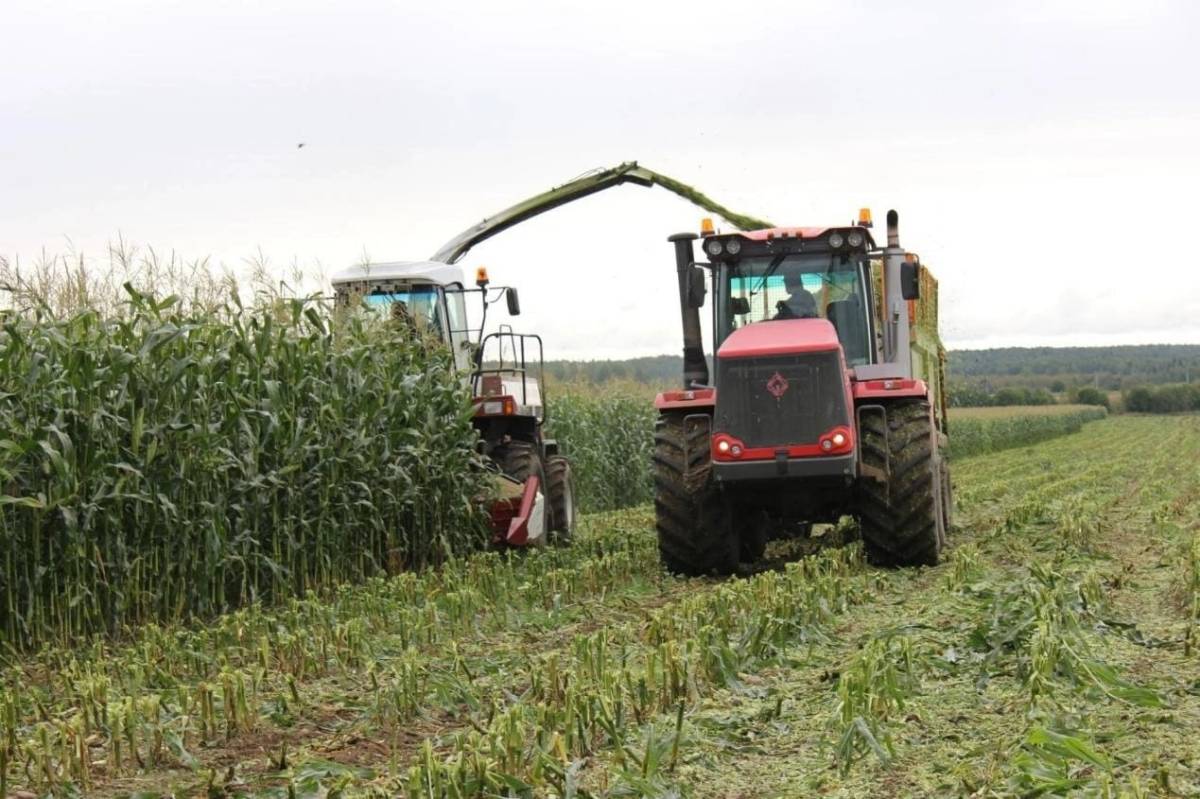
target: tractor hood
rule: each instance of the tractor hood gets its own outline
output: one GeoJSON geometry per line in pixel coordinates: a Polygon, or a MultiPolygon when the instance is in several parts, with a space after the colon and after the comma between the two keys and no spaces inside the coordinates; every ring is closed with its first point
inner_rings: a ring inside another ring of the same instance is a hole
{"type": "Polygon", "coordinates": [[[725,340],[717,352],[717,358],[730,359],[789,354],[836,351],[840,346],[835,327],[826,319],[791,319],[785,320],[757,322],[733,331],[725,340]]]}

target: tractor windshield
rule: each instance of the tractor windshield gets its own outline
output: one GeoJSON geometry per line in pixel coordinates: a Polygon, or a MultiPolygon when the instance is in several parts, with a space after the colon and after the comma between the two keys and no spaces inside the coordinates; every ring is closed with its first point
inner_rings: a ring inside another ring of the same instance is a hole
{"type": "Polygon", "coordinates": [[[734,330],[749,324],[800,318],[821,318],[829,320],[836,329],[849,365],[869,363],[871,353],[867,310],[870,306],[868,285],[864,279],[865,262],[843,254],[794,254],[744,259],[728,267],[726,295],[719,311],[725,318],[718,318],[718,333],[721,341],[734,330]]]}
{"type": "Polygon", "coordinates": [[[393,319],[401,320],[411,324],[418,330],[427,331],[443,339],[443,326],[440,308],[440,293],[437,286],[414,285],[394,290],[384,290],[378,289],[364,296],[363,301],[370,308],[393,319]]]}

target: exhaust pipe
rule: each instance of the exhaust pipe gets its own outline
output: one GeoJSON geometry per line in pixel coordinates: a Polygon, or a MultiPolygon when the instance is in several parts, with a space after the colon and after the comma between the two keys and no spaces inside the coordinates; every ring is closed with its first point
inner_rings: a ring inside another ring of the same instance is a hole
{"type": "Polygon", "coordinates": [[[894,210],[889,210],[887,214],[887,239],[888,247],[899,247],[898,234],[898,213],[894,210]]]}
{"type": "Polygon", "coordinates": [[[884,252],[885,334],[885,361],[895,365],[894,374],[899,377],[912,377],[909,309],[903,297],[903,268],[907,256],[899,244],[898,213],[894,210],[889,210],[886,219],[888,245],[884,252]]]}
{"type": "Polygon", "coordinates": [[[698,385],[707,385],[709,381],[707,363],[704,356],[702,338],[698,308],[691,307],[689,300],[689,279],[694,260],[693,241],[699,237],[693,233],[681,233],[670,236],[668,240],[674,245],[678,281],[684,345],[683,352],[684,367],[683,372],[684,389],[690,389],[698,385]]]}

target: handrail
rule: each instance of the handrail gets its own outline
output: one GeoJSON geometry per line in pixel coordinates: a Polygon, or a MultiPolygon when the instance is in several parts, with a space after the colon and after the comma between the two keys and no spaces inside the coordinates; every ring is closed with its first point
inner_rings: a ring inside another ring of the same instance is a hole
{"type": "Polygon", "coordinates": [[[544,351],[542,339],[539,334],[519,334],[510,330],[492,333],[483,337],[480,343],[479,352],[481,356],[479,364],[471,373],[470,378],[473,393],[478,394],[478,386],[483,375],[488,374],[510,373],[520,377],[522,385],[522,405],[528,405],[528,391],[529,371],[526,354],[525,339],[535,340],[538,346],[538,375],[533,379],[539,390],[543,422],[548,415],[545,392],[544,351]],[[482,356],[485,352],[488,339],[497,339],[500,352],[497,368],[484,368],[482,356]],[[513,352],[513,365],[507,368],[503,359],[503,338],[510,339],[513,352]],[[519,361],[517,343],[520,339],[519,361]]]}

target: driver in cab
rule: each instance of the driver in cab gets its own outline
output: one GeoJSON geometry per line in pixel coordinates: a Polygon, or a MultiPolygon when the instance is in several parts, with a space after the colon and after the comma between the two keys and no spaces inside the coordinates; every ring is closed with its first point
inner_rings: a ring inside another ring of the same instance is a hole
{"type": "Polygon", "coordinates": [[[812,294],[803,287],[801,271],[787,271],[784,276],[784,284],[789,297],[776,303],[776,313],[772,320],[780,320],[810,318],[817,318],[818,314],[816,301],[812,294]]]}

